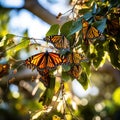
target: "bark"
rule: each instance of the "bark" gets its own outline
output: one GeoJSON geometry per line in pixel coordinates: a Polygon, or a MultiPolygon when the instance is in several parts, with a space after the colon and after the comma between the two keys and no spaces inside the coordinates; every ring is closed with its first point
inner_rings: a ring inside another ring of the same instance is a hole
{"type": "Polygon", "coordinates": [[[25,2],[23,6],[23,7],[18,8],[14,7],[7,7],[1,4],[0,5],[0,12],[2,15],[2,12],[13,10],[19,10],[17,11],[24,9],[25,9],[32,13],[41,19],[45,22],[51,25],[54,24],[61,24],[64,22],[61,20],[56,19],[56,16],[51,13],[46,9],[42,7],[42,5],[37,1],[39,0],[24,0],[25,2]]]}
{"type": "Polygon", "coordinates": [[[31,12],[40,18],[44,21],[51,25],[54,24],[60,24],[63,22],[58,20],[57,20],[55,15],[52,14],[47,10],[40,5],[37,0],[25,0],[25,3],[24,8],[31,12]]]}

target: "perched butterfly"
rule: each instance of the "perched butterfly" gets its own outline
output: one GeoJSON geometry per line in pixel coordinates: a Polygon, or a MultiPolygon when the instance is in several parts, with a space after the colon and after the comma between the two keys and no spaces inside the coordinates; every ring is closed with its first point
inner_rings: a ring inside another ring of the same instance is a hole
{"type": "Polygon", "coordinates": [[[66,57],[68,63],[73,64],[80,64],[80,63],[83,58],[84,57],[80,54],[75,52],[71,53],[69,53],[66,57]]]}
{"type": "Polygon", "coordinates": [[[45,76],[47,75],[43,76],[42,77],[41,75],[40,80],[44,85],[46,87],[48,87],[50,82],[50,76],[49,75],[45,76]]]}
{"type": "Polygon", "coordinates": [[[8,71],[9,65],[7,64],[0,64],[0,77],[2,77],[8,73],[8,71]]]}
{"type": "Polygon", "coordinates": [[[120,30],[120,26],[119,17],[118,18],[114,18],[110,20],[107,20],[107,30],[109,34],[114,36],[118,34],[120,30]]]}
{"type": "Polygon", "coordinates": [[[89,24],[86,20],[82,19],[82,35],[84,40],[91,40],[99,37],[100,35],[98,30],[94,27],[89,24]]]}
{"type": "Polygon", "coordinates": [[[80,65],[75,65],[71,67],[70,71],[68,71],[68,75],[69,74],[73,77],[77,79],[78,79],[80,75],[82,70],[80,65]]]}
{"type": "Polygon", "coordinates": [[[49,70],[47,69],[40,70],[38,69],[39,74],[42,76],[43,76],[49,73],[49,70]]]}
{"type": "Polygon", "coordinates": [[[69,42],[64,35],[55,35],[51,36],[46,36],[44,39],[45,41],[50,42],[56,47],[54,48],[61,49],[69,49],[70,47],[69,42]]]}
{"type": "Polygon", "coordinates": [[[25,60],[26,65],[35,67],[39,70],[50,69],[52,69],[58,66],[59,65],[61,65],[63,61],[59,54],[51,52],[45,51],[47,52],[44,52],[36,54],[25,60]]]}
{"type": "Polygon", "coordinates": [[[38,70],[38,71],[40,75],[40,81],[45,85],[43,86],[48,87],[50,81],[49,70],[48,69],[44,69],[43,71],[38,70]]]}

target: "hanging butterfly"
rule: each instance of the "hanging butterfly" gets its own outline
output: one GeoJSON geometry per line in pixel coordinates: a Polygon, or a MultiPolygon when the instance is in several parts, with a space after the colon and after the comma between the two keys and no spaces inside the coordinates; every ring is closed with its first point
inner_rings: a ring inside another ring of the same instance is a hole
{"type": "Polygon", "coordinates": [[[9,65],[7,64],[0,64],[0,79],[2,77],[8,73],[9,65]]]}
{"type": "Polygon", "coordinates": [[[60,49],[70,49],[70,45],[68,40],[67,39],[64,35],[55,35],[51,36],[47,36],[42,40],[48,41],[46,42],[51,42],[54,46],[55,48],[60,49]]]}
{"type": "Polygon", "coordinates": [[[38,68],[37,70],[41,76],[47,75],[49,72],[49,70],[47,69],[39,70],[38,68]]]}
{"type": "Polygon", "coordinates": [[[41,76],[39,80],[43,83],[45,87],[48,87],[50,82],[50,76],[48,75],[44,75],[46,76],[41,76]]]}
{"type": "Polygon", "coordinates": [[[39,80],[43,83],[45,87],[48,87],[50,82],[49,70],[48,69],[44,69],[43,71],[38,70],[38,71],[40,75],[40,79],[39,80]]]}
{"type": "Polygon", "coordinates": [[[70,71],[68,71],[68,75],[69,74],[74,78],[78,79],[82,71],[81,66],[79,65],[75,65],[71,67],[70,71]]]}
{"type": "Polygon", "coordinates": [[[63,62],[63,61],[59,54],[51,52],[45,51],[47,52],[44,52],[36,54],[25,60],[25,64],[29,66],[31,66],[37,68],[39,70],[49,69],[53,69],[57,67],[57,66],[62,64],[63,62]]]}
{"type": "Polygon", "coordinates": [[[89,41],[87,40],[92,40],[99,37],[100,36],[99,32],[96,28],[92,26],[84,19],[82,19],[82,36],[84,41],[87,42],[89,41]]]}
{"type": "Polygon", "coordinates": [[[73,64],[80,64],[81,60],[83,60],[83,57],[80,53],[74,52],[70,53],[66,56],[66,58],[68,63],[73,64]]]}
{"type": "Polygon", "coordinates": [[[118,34],[120,30],[120,26],[119,17],[118,18],[114,18],[110,20],[108,18],[107,21],[107,31],[109,34],[114,36],[118,34]]]}

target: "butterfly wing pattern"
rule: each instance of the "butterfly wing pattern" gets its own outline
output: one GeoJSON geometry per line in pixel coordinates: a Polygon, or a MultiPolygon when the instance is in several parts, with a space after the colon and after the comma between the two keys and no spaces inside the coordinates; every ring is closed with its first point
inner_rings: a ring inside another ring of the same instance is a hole
{"type": "Polygon", "coordinates": [[[39,80],[43,83],[45,87],[48,87],[49,85],[50,79],[49,70],[48,69],[44,69],[43,71],[38,70],[38,71],[40,75],[40,79],[39,80]]]}
{"type": "MultiPolygon", "coordinates": [[[[60,54],[58,53],[51,52],[45,51],[47,52],[42,52],[34,55],[25,60],[25,64],[29,67],[29,66],[34,69],[36,68],[40,75],[40,81],[45,85],[43,86],[48,87],[50,83],[50,77],[49,73],[51,69],[56,69],[56,67],[63,64],[67,64],[67,63],[73,66],[74,65],[69,72],[73,76],[75,77],[73,78],[78,78],[80,69],[80,63],[83,58],[82,58],[81,54],[74,52],[70,53],[66,56],[60,56],[60,54]]],[[[61,35],[55,35],[51,36],[47,36],[46,38],[43,39],[49,42],[53,43],[53,44],[56,48],[60,50],[61,49],[70,49],[69,41],[67,40],[65,36],[61,35]]]]}
{"type": "Polygon", "coordinates": [[[94,27],[89,24],[86,20],[82,19],[82,27],[83,25],[82,30],[82,35],[84,40],[91,40],[99,37],[100,35],[98,30],[94,27]]]}
{"type": "Polygon", "coordinates": [[[62,64],[62,59],[59,54],[51,52],[45,51],[47,52],[44,52],[36,54],[25,60],[26,65],[30,65],[36,67],[38,70],[51,69],[57,68],[55,67],[62,64]]]}
{"type": "Polygon", "coordinates": [[[73,53],[69,53],[67,56],[67,62],[71,64],[77,64],[75,65],[80,64],[81,60],[83,59],[82,55],[76,52],[71,52],[73,53]]]}
{"type": "Polygon", "coordinates": [[[73,65],[70,70],[69,72],[68,70],[68,74],[69,74],[73,77],[77,79],[78,79],[80,75],[82,70],[80,65],[73,65]]]}
{"type": "Polygon", "coordinates": [[[50,42],[54,45],[55,48],[60,49],[70,49],[70,45],[68,40],[67,39],[64,35],[54,35],[52,36],[46,36],[44,39],[45,41],[50,42]]]}
{"type": "Polygon", "coordinates": [[[64,58],[63,60],[60,56],[60,54],[55,53],[46,51],[46,52],[39,53],[32,56],[25,60],[25,64],[28,66],[33,66],[31,67],[37,68],[37,70],[39,73],[41,77],[40,76],[40,80],[44,85],[46,88],[49,84],[50,80],[49,70],[51,69],[55,69],[57,66],[62,64],[66,62],[62,62],[66,60],[64,58]]]}

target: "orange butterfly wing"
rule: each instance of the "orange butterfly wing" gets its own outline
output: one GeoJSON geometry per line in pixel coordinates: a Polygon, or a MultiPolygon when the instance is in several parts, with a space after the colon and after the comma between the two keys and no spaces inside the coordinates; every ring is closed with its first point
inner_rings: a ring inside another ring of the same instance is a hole
{"type": "Polygon", "coordinates": [[[41,70],[37,69],[40,75],[43,76],[48,74],[49,72],[49,70],[47,69],[41,70]]]}
{"type": "Polygon", "coordinates": [[[42,70],[44,71],[39,71],[38,69],[38,71],[40,75],[40,79],[39,80],[43,83],[45,87],[48,87],[50,81],[49,70],[47,69],[42,70]]]}
{"type": "Polygon", "coordinates": [[[55,53],[51,53],[53,52],[49,53],[48,60],[47,64],[48,68],[52,68],[57,66],[61,64],[62,64],[62,60],[59,54],[55,53]]]}
{"type": "Polygon", "coordinates": [[[100,36],[99,31],[94,27],[90,25],[89,24],[86,20],[82,19],[82,27],[83,25],[82,31],[82,35],[84,40],[93,39],[94,39],[100,36]]]}
{"type": "Polygon", "coordinates": [[[81,54],[74,52],[73,53],[69,53],[67,56],[67,59],[68,63],[73,64],[80,64],[81,60],[83,60],[83,58],[81,54]]]}
{"type": "Polygon", "coordinates": [[[82,34],[84,41],[86,38],[86,36],[89,25],[88,22],[83,19],[82,20],[82,34]]]}
{"type": "Polygon", "coordinates": [[[50,78],[49,75],[47,76],[42,76],[41,75],[40,80],[44,85],[46,87],[48,87],[50,82],[50,78]]]}
{"type": "Polygon", "coordinates": [[[60,49],[69,49],[70,47],[69,42],[66,38],[65,36],[61,35],[54,35],[52,36],[48,36],[45,38],[43,39],[45,40],[52,43],[55,47],[55,48],[60,49]]]}
{"type": "Polygon", "coordinates": [[[69,74],[73,77],[77,79],[78,79],[80,75],[82,70],[80,65],[75,65],[71,67],[70,71],[68,71],[68,75],[69,74]]]}
{"type": "Polygon", "coordinates": [[[37,67],[41,69],[44,69],[46,67],[45,64],[45,54],[43,53],[38,53],[40,54],[36,54],[32,56],[25,60],[26,65],[31,66],[37,67]]]}
{"type": "Polygon", "coordinates": [[[99,32],[95,27],[91,26],[87,33],[87,39],[94,39],[100,36],[99,33],[99,32]]]}
{"type": "Polygon", "coordinates": [[[51,36],[47,36],[45,39],[50,42],[55,43],[62,40],[64,36],[60,35],[55,35],[51,36]]]}
{"type": "Polygon", "coordinates": [[[47,51],[44,53],[45,52],[34,55],[26,60],[25,61],[26,64],[29,65],[36,67],[36,68],[41,70],[46,69],[50,69],[54,68],[59,65],[62,64],[62,60],[59,54],[51,52],[47,52],[47,51]]]}

